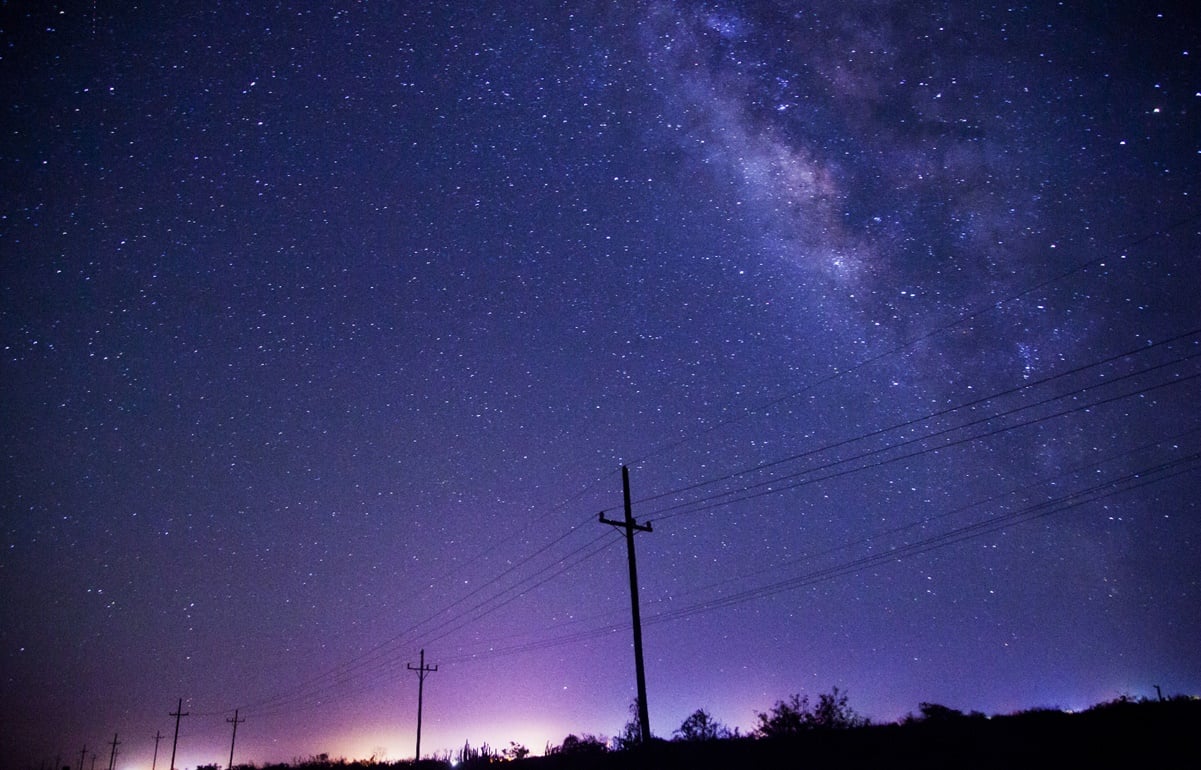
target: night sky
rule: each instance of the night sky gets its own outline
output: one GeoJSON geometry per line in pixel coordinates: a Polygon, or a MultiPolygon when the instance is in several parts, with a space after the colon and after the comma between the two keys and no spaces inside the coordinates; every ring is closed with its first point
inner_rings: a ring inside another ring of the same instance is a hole
{"type": "Polygon", "coordinates": [[[636,537],[652,730],[666,738],[697,707],[744,731],[780,698],[844,689],[857,712],[894,721],[926,701],[993,714],[1043,706],[1077,708],[1116,697],[1201,692],[1201,46],[1190,2],[1025,3],[828,0],[741,3],[643,0],[617,3],[279,3],[8,3],[1,8],[0,483],[0,717],[11,767],[106,764],[117,733],[117,768],[134,769],[168,765],[176,704],[183,699],[177,768],[228,762],[234,708],[240,714],[235,763],[317,755],[403,759],[414,753],[420,649],[426,650],[423,753],[515,740],[538,752],[570,733],[619,734],[635,690],[624,535],[596,519],[622,517],[621,465],[629,466],[635,519],[654,528],[636,537]]]}

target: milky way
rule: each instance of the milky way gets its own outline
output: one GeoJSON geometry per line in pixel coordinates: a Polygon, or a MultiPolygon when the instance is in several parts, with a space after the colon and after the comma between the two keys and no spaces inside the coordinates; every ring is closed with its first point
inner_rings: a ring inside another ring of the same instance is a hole
{"type": "Polygon", "coordinates": [[[182,697],[178,768],[228,760],[230,719],[238,708],[238,762],[316,755],[404,758],[413,754],[418,653],[440,668],[426,680],[422,751],[518,741],[537,751],[571,733],[619,734],[635,691],[624,539],[596,515],[621,516],[621,465],[630,467],[635,517],[654,526],[637,539],[651,727],[665,737],[696,707],[745,730],[778,699],[841,687],[865,716],[894,721],[925,701],[990,713],[1201,689],[1198,449],[1201,72],[1185,3],[1037,7],[843,0],[811,3],[626,2],[602,8],[484,3],[412,10],[365,4],[308,11],[250,6],[125,10],[87,3],[9,13],[4,20],[0,339],[3,349],[3,718],[15,767],[73,765],[120,734],[119,769],[147,766],[182,697]]]}

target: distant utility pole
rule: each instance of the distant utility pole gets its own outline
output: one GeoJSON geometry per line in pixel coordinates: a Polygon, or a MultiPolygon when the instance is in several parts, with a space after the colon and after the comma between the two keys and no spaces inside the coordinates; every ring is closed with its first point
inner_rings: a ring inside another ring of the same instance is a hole
{"type": "Polygon", "coordinates": [[[155,742],[154,752],[152,762],[152,770],[155,770],[157,759],[157,753],[160,741],[163,737],[156,728],[156,735],[154,736],[155,742]]]}
{"type": "Polygon", "coordinates": [[[118,740],[118,734],[115,732],[113,741],[110,744],[112,748],[110,755],[110,761],[108,770],[114,770],[115,760],[117,753],[117,746],[121,744],[118,740]]]}
{"type": "Polygon", "coordinates": [[[651,737],[646,689],[638,592],[638,586],[634,539],[635,531],[653,532],[651,524],[640,525],[633,519],[628,467],[622,465],[622,473],[625,521],[616,521],[605,518],[603,510],[600,514],[599,521],[625,530],[628,558],[637,689],[640,742],[645,744],[651,737]]]}
{"type": "Polygon", "coordinates": [[[233,768],[234,743],[236,740],[237,725],[246,721],[243,719],[238,719],[238,710],[235,708],[235,713],[232,719],[227,717],[226,722],[233,724],[233,735],[231,739],[231,746],[230,757],[228,766],[229,770],[233,768]]]}
{"type": "Polygon", "coordinates": [[[424,649],[420,650],[420,662],[418,667],[414,667],[410,664],[407,664],[407,669],[418,672],[419,680],[419,695],[416,740],[416,754],[415,759],[420,762],[420,752],[423,699],[423,685],[425,677],[431,672],[436,672],[438,669],[437,664],[431,667],[424,664],[424,649]]]}
{"type": "Polygon", "coordinates": [[[81,750],[80,762],[79,765],[79,770],[83,770],[83,766],[84,760],[86,756],[87,750],[86,743],[81,750]]]}
{"type": "Polygon", "coordinates": [[[171,760],[170,770],[175,770],[175,761],[178,738],[179,726],[181,717],[189,715],[189,712],[182,712],[182,698],[180,698],[178,703],[176,711],[168,714],[176,718],[171,760]]]}

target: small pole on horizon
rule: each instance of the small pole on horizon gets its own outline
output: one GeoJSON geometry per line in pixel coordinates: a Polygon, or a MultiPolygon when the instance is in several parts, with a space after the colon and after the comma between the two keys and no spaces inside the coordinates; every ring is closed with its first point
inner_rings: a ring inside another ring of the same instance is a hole
{"type": "Polygon", "coordinates": [[[114,732],[114,737],[111,743],[112,749],[110,755],[110,761],[108,770],[114,770],[115,763],[115,759],[117,755],[117,747],[121,742],[118,741],[118,734],[114,732]]]}
{"type": "Polygon", "coordinates": [[[423,683],[428,673],[438,671],[437,664],[431,667],[426,665],[424,661],[424,651],[423,647],[420,651],[419,667],[414,667],[410,664],[406,664],[408,669],[417,672],[419,677],[419,693],[418,712],[416,736],[416,750],[415,761],[420,761],[421,728],[422,724],[423,694],[423,683]]]}
{"type": "Polygon", "coordinates": [[[154,736],[155,744],[152,762],[152,766],[151,770],[155,770],[157,759],[157,754],[159,743],[164,736],[161,735],[160,731],[156,729],[156,735],[154,736]]]}
{"type": "Polygon", "coordinates": [[[182,712],[182,698],[179,698],[176,712],[169,713],[169,716],[174,716],[176,720],[171,759],[170,770],[175,770],[175,762],[179,728],[181,717],[189,715],[189,712],[182,712]]]}
{"type": "Polygon", "coordinates": [[[231,740],[231,746],[229,762],[227,770],[232,770],[233,766],[234,746],[238,724],[245,722],[245,718],[239,719],[239,713],[238,709],[235,709],[235,713],[232,719],[227,717],[226,722],[233,724],[233,734],[231,740]]]}

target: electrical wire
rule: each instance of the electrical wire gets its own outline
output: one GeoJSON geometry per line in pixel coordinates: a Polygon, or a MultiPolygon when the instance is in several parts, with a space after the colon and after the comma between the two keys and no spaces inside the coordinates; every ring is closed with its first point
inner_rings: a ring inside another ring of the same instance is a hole
{"type": "MultiPolygon", "coordinates": [[[[846,369],[839,370],[755,407],[744,409],[743,413],[722,421],[695,434],[665,444],[632,461],[630,465],[640,465],[651,458],[675,449],[755,414],[765,413],[779,405],[891,356],[909,349],[921,342],[931,339],[978,317],[997,310],[1030,294],[1071,277],[1097,265],[1104,265],[1114,254],[1108,253],[1082,262],[1061,273],[1054,275],[1003,298],[978,308],[897,345],[859,360],[846,369]]],[[[1182,218],[1168,224],[1165,228],[1153,231],[1131,241],[1119,250],[1122,259],[1126,251],[1167,235],[1182,227],[1201,221],[1201,212],[1182,218]]]]}
{"type": "MultiPolygon", "coordinates": [[[[1033,424],[1191,380],[1201,375],[1194,374],[1064,411],[920,450],[912,453],[793,483],[784,487],[755,492],[751,490],[865,458],[987,422],[1037,406],[1027,405],[1002,413],[831,463],[711,496],[662,509],[658,512],[661,519],[693,513],[721,505],[727,505],[860,471],[873,468],[1033,424]]],[[[397,664],[396,646],[410,638],[418,629],[477,595],[489,585],[494,585],[571,535],[575,531],[574,527],[529,556],[506,569],[495,579],[458,598],[434,613],[350,660],[308,679],[280,694],[252,702],[248,709],[258,708],[265,713],[305,701],[312,701],[316,694],[325,693],[354,676],[363,676],[397,664]]],[[[786,401],[904,350],[1040,289],[1104,262],[1109,257],[1097,257],[1020,291],[1000,301],[978,309],[892,348],[862,359],[848,368],[816,381],[703,431],[697,435],[667,444],[630,463],[637,464],[661,453],[710,433],[754,413],[763,413],[786,401]]],[[[590,551],[573,564],[569,564],[522,590],[517,589],[543,573],[538,572],[509,587],[496,592],[464,611],[446,619],[423,633],[432,634],[442,631],[434,640],[441,640],[507,605],[611,546],[612,542],[599,549],[590,551]],[[488,609],[491,602],[499,603],[488,609]]],[[[1036,383],[1025,385],[943,411],[800,454],[643,499],[648,501],[682,493],[752,473],[762,472],[765,468],[796,460],[932,419],[1033,387],[1036,383]]],[[[1146,242],[1164,233],[1201,219],[1201,214],[1171,224],[1166,230],[1153,233],[1130,243],[1127,248],[1146,242]]],[[[567,638],[580,640],[614,632],[614,625],[575,634],[567,638]]],[[[549,644],[545,641],[510,648],[518,651],[540,649],[549,644]]],[[[598,542],[598,538],[564,556],[563,561],[586,550],[598,542]]],[[[1141,349],[1087,365],[1081,369],[1090,368],[1141,351],[1141,349]]],[[[675,616],[666,614],[652,618],[648,622],[665,622],[675,616]]],[[[1085,392],[1088,387],[1050,399],[1057,400],[1085,392]]],[[[528,523],[518,534],[525,532],[549,513],[528,523]]],[[[1048,379],[1067,376],[1081,370],[1072,370],[1048,379]]],[[[1173,339],[1179,339],[1198,332],[1194,331],[1173,339]]],[[[551,640],[551,645],[565,642],[551,640]]],[[[496,547],[491,543],[486,550],[496,547]]]]}
{"type": "MultiPolygon", "coordinates": [[[[291,696],[278,697],[248,705],[247,709],[271,710],[291,705],[298,706],[305,702],[329,696],[352,677],[369,674],[398,666],[394,651],[384,650],[386,643],[376,647],[366,655],[297,686],[291,696]]],[[[1201,375],[1192,375],[1076,406],[1070,409],[944,443],[934,447],[927,447],[915,452],[815,478],[810,478],[782,487],[759,492],[747,493],[755,485],[735,491],[743,493],[741,497],[714,502],[695,509],[674,512],[660,518],[667,518],[774,493],[787,489],[886,464],[1042,421],[1065,414],[1093,408],[1100,404],[1148,392],[1157,388],[1190,380],[1201,375]]],[[[425,631],[427,635],[443,631],[432,639],[440,640],[498,610],[577,565],[570,562],[552,574],[546,575],[523,591],[522,586],[538,578],[543,573],[534,573],[515,584],[499,590],[462,612],[425,631]],[[465,618],[473,612],[475,617],[465,618]]],[[[774,484],[781,480],[820,470],[896,448],[975,425],[988,423],[998,418],[1093,389],[1102,386],[1089,386],[1032,404],[1026,405],[955,427],[841,460],[784,477],[777,477],[767,482],[774,484]]],[[[1140,371],[1105,381],[1102,385],[1107,385],[1190,359],[1201,353],[1149,367],[1140,371]]],[[[602,538],[596,538],[562,558],[567,560],[596,544],[602,538]]],[[[450,609],[483,590],[486,584],[444,608],[450,609]]],[[[541,553],[566,538],[574,530],[569,530],[536,553],[541,553]]],[[[611,545],[615,540],[581,558],[580,562],[592,557],[611,545]]],[[[506,577],[529,560],[511,566],[500,575],[506,577]]],[[[411,633],[420,623],[408,628],[405,633],[411,633]]],[[[996,399],[995,395],[973,403],[996,399]]],[[[729,496],[732,492],[723,492],[719,496],[729,496]]],[[[430,621],[437,613],[421,623],[430,621]]]]}
{"type": "MultiPolygon", "coordinates": [[[[885,563],[895,563],[969,540],[1068,511],[1147,486],[1163,482],[1201,469],[1201,451],[1176,459],[1155,464],[1059,497],[1033,504],[1012,512],[1001,514],[964,525],[924,539],[764,585],[693,604],[686,607],[643,617],[643,625],[663,624],[814,585],[818,583],[845,576],[885,563]]],[[[484,650],[450,659],[457,662],[520,654],[593,640],[628,628],[628,623],[611,623],[580,631],[509,646],[484,650]]]]}
{"type": "Polygon", "coordinates": [[[1009,396],[1037,388],[1074,375],[1179,342],[1201,334],[1201,328],[1195,328],[1154,343],[1125,351],[1036,380],[1012,387],[941,410],[852,437],[833,442],[819,447],[698,482],[636,499],[635,504],[643,504],[737,478],[741,476],[760,472],[773,467],[798,460],[926,422],[1009,396]]]}
{"type": "MultiPolygon", "coordinates": [[[[917,457],[969,442],[991,437],[1020,428],[1027,427],[1129,398],[1147,394],[1158,389],[1186,383],[1199,378],[1201,374],[1182,376],[1068,408],[951,440],[911,452],[781,485],[780,482],[831,469],[970,428],[988,424],[996,420],[1107,386],[1169,366],[1201,357],[1200,352],[1168,362],[1151,366],[1137,372],[1111,379],[1097,385],[1091,385],[934,432],[817,465],[762,481],[644,513],[643,518],[661,521],[683,515],[695,513],[784,491],[917,457]]],[[[797,457],[809,456],[824,450],[815,450],[797,457]]]]}

